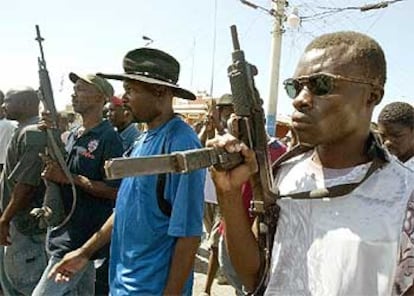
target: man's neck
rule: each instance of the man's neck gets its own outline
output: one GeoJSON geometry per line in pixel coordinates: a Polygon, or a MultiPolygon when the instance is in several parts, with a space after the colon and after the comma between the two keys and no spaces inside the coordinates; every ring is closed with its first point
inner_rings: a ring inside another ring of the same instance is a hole
{"type": "Polygon", "coordinates": [[[126,123],[121,126],[118,126],[117,128],[118,132],[121,132],[125,130],[132,122],[133,121],[130,121],[126,123]]]}
{"type": "Polygon", "coordinates": [[[372,159],[368,156],[367,147],[368,135],[364,137],[346,139],[334,144],[324,145],[318,145],[315,150],[315,155],[313,159],[314,162],[319,164],[326,168],[340,169],[352,167],[361,164],[368,162],[372,159]]]}
{"type": "Polygon", "coordinates": [[[167,122],[172,118],[174,117],[174,113],[172,109],[171,112],[166,112],[161,114],[155,118],[151,121],[147,123],[148,127],[148,129],[153,129],[162,125],[167,122]]]}
{"type": "Polygon", "coordinates": [[[17,119],[15,120],[17,121],[19,125],[21,125],[25,124],[30,121],[34,118],[38,116],[37,114],[33,114],[31,115],[27,115],[17,119]]]}
{"type": "Polygon", "coordinates": [[[101,123],[102,121],[102,115],[93,115],[89,114],[87,115],[83,115],[82,118],[83,126],[85,130],[89,130],[95,127],[101,123]]]}

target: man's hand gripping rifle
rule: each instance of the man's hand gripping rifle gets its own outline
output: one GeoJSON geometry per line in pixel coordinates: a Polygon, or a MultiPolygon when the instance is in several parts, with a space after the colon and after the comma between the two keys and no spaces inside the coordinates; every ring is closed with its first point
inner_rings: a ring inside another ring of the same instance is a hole
{"type": "MultiPolygon", "coordinates": [[[[73,201],[71,212],[65,217],[64,209],[59,185],[52,182],[46,181],[46,191],[42,207],[33,209],[30,213],[39,219],[39,225],[42,229],[48,226],[59,228],[66,224],[70,217],[76,205],[76,190],[72,176],[66,164],[65,157],[65,151],[59,136],[52,128],[46,128],[47,138],[46,156],[57,162],[64,172],[72,187],[73,201]]],[[[46,65],[42,43],[43,39],[40,34],[40,30],[38,25],[36,25],[36,40],[39,44],[40,50],[40,56],[38,59],[40,91],[40,98],[43,104],[45,111],[49,113],[52,122],[52,126],[57,127],[58,125],[58,114],[54,102],[53,93],[48,71],[46,65]]]]}
{"type": "Polygon", "coordinates": [[[260,278],[256,290],[251,294],[256,295],[261,295],[264,291],[267,280],[270,263],[271,252],[277,220],[278,210],[276,203],[277,193],[272,191],[273,183],[273,178],[268,147],[268,136],[265,129],[265,115],[262,106],[263,103],[255,86],[254,81],[254,77],[257,73],[256,67],[250,64],[245,60],[244,53],[240,48],[238,39],[236,25],[231,26],[231,32],[234,50],[232,54],[232,63],[228,69],[228,74],[230,81],[233,98],[234,109],[237,116],[238,133],[237,137],[255,151],[259,169],[250,179],[253,190],[253,199],[251,205],[251,213],[256,217],[256,221],[258,237],[258,242],[261,253],[261,263],[260,278]]]}

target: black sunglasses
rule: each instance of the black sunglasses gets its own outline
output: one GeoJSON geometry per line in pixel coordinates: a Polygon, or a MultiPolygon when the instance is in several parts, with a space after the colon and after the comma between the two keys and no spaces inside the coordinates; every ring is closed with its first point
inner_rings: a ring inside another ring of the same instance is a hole
{"type": "Polygon", "coordinates": [[[346,81],[355,83],[366,84],[376,87],[381,87],[376,84],[372,82],[356,78],[342,76],[329,73],[316,73],[308,76],[304,76],[297,78],[292,78],[286,79],[283,83],[288,96],[293,99],[297,97],[304,87],[306,86],[309,91],[313,94],[317,96],[322,96],[330,94],[334,90],[335,86],[335,81],[338,80],[346,81]]]}

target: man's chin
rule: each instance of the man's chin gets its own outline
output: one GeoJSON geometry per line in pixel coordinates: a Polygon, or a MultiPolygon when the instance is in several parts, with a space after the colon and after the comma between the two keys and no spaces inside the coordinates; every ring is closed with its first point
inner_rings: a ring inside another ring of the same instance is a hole
{"type": "Polygon", "coordinates": [[[134,116],[133,117],[133,122],[138,123],[146,123],[146,121],[144,119],[138,118],[134,116]]]}
{"type": "Polygon", "coordinates": [[[81,113],[82,112],[81,108],[80,108],[76,105],[72,105],[73,109],[74,112],[77,113],[81,113]]]}
{"type": "Polygon", "coordinates": [[[317,138],[314,136],[307,134],[297,133],[298,141],[302,146],[314,147],[315,146],[318,144],[317,138]]]}

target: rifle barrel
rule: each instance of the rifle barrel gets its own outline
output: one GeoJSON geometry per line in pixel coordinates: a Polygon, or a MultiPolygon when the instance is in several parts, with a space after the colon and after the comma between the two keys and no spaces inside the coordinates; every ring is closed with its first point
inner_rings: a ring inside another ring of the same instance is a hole
{"type": "Polygon", "coordinates": [[[241,50],[240,49],[240,44],[238,38],[237,27],[234,25],[233,25],[230,27],[231,31],[232,41],[234,50],[237,51],[241,50]]]}
{"type": "Polygon", "coordinates": [[[35,39],[39,44],[41,56],[41,58],[39,58],[39,65],[41,64],[45,69],[46,67],[46,62],[44,57],[44,53],[42,43],[44,40],[43,36],[42,38],[40,33],[40,29],[39,25],[35,25],[36,29],[36,35],[37,35],[35,39]]]}

